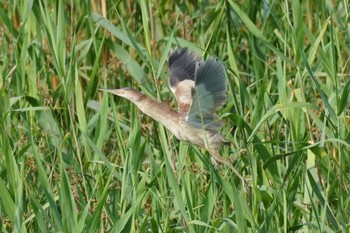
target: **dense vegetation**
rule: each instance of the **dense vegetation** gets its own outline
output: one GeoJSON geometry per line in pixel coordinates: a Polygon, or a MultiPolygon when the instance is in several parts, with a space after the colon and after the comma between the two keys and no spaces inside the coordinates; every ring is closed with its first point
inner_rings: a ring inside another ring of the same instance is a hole
{"type": "Polygon", "coordinates": [[[350,107],[349,103],[350,81],[350,8],[347,0],[321,1],[258,1],[252,0],[198,1],[106,1],[106,11],[102,6],[104,1],[44,1],[40,0],[16,1],[1,0],[0,7],[0,232],[264,232],[350,232],[350,107]],[[134,105],[125,100],[96,90],[103,87],[133,87],[175,107],[175,101],[168,87],[167,55],[175,47],[186,47],[204,57],[212,56],[224,61],[229,87],[227,106],[220,112],[225,124],[221,131],[231,143],[220,151],[221,155],[232,160],[235,170],[244,176],[248,189],[227,165],[214,167],[207,151],[177,140],[162,126],[141,113],[134,105]],[[176,173],[171,169],[172,157],[176,157],[176,173]]]}

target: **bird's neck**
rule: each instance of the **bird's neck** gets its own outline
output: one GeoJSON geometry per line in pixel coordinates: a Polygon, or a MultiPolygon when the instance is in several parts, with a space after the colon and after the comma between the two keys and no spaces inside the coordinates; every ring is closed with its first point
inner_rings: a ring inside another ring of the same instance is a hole
{"type": "Polygon", "coordinates": [[[151,117],[155,120],[161,123],[168,128],[169,124],[172,124],[178,121],[178,112],[177,112],[167,104],[163,103],[151,98],[144,94],[143,95],[137,102],[134,102],[139,109],[145,114],[151,117]]]}

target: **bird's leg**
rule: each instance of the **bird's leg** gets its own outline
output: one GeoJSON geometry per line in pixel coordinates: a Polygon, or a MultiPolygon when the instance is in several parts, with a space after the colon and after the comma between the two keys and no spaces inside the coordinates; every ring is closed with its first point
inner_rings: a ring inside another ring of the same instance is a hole
{"type": "Polygon", "coordinates": [[[238,178],[240,178],[246,190],[249,190],[248,186],[245,179],[241,176],[233,166],[231,162],[227,159],[223,157],[216,151],[212,149],[212,150],[209,151],[212,157],[213,158],[217,161],[225,164],[228,165],[238,178]]]}
{"type": "Polygon", "coordinates": [[[231,164],[229,160],[223,157],[216,151],[212,149],[209,151],[212,157],[217,161],[225,164],[231,166],[231,164]]]}

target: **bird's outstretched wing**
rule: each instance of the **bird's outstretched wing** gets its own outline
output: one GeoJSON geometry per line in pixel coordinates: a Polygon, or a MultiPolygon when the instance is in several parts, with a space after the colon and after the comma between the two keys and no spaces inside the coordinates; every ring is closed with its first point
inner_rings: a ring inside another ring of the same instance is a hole
{"type": "Polygon", "coordinates": [[[215,122],[216,117],[215,112],[223,106],[226,101],[226,94],[227,88],[226,77],[222,63],[215,59],[211,58],[206,61],[198,58],[194,53],[190,53],[187,48],[182,49],[177,49],[169,55],[169,65],[171,74],[170,81],[170,87],[177,100],[180,115],[190,124],[198,128],[205,126],[209,129],[216,130],[221,126],[221,122],[215,122]]]}
{"type": "Polygon", "coordinates": [[[195,73],[196,65],[199,60],[194,53],[189,52],[187,48],[177,49],[170,53],[169,57],[170,79],[169,84],[170,82],[170,87],[177,100],[179,114],[182,116],[186,116],[192,103],[192,90],[195,85],[195,73]]]}
{"type": "Polygon", "coordinates": [[[195,69],[195,84],[194,88],[192,92],[192,103],[188,112],[186,119],[188,123],[196,127],[203,127],[204,124],[208,129],[216,130],[221,126],[221,122],[215,122],[216,116],[215,112],[221,108],[225,104],[227,97],[227,84],[226,77],[223,65],[220,61],[210,58],[204,62],[202,61],[198,62],[195,69]]]}

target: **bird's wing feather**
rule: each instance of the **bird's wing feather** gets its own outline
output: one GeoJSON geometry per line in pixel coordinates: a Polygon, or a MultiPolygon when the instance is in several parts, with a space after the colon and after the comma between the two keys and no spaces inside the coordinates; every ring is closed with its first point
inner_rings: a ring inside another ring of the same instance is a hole
{"type": "Polygon", "coordinates": [[[227,85],[225,72],[222,63],[215,59],[211,58],[204,62],[201,61],[197,63],[195,70],[195,85],[192,91],[192,103],[186,117],[187,122],[192,125],[197,127],[201,127],[206,124],[209,129],[216,129],[221,126],[220,122],[214,122],[216,117],[215,112],[219,109],[225,104],[226,100],[227,85]]]}
{"type": "Polygon", "coordinates": [[[197,57],[194,53],[190,53],[187,48],[182,49],[177,49],[171,53],[169,57],[170,79],[169,84],[170,82],[170,87],[177,100],[179,112],[180,115],[186,115],[191,105],[192,101],[192,97],[191,93],[195,83],[194,79],[195,75],[196,64],[199,59],[197,57]]]}
{"type": "Polygon", "coordinates": [[[185,49],[177,49],[171,53],[170,52],[169,59],[169,66],[171,74],[170,79],[170,85],[174,93],[174,89],[177,85],[179,83],[184,80],[188,79],[190,80],[194,80],[195,71],[196,65],[197,60],[198,60],[197,56],[193,53],[190,53],[187,48],[183,48],[185,49]]]}

